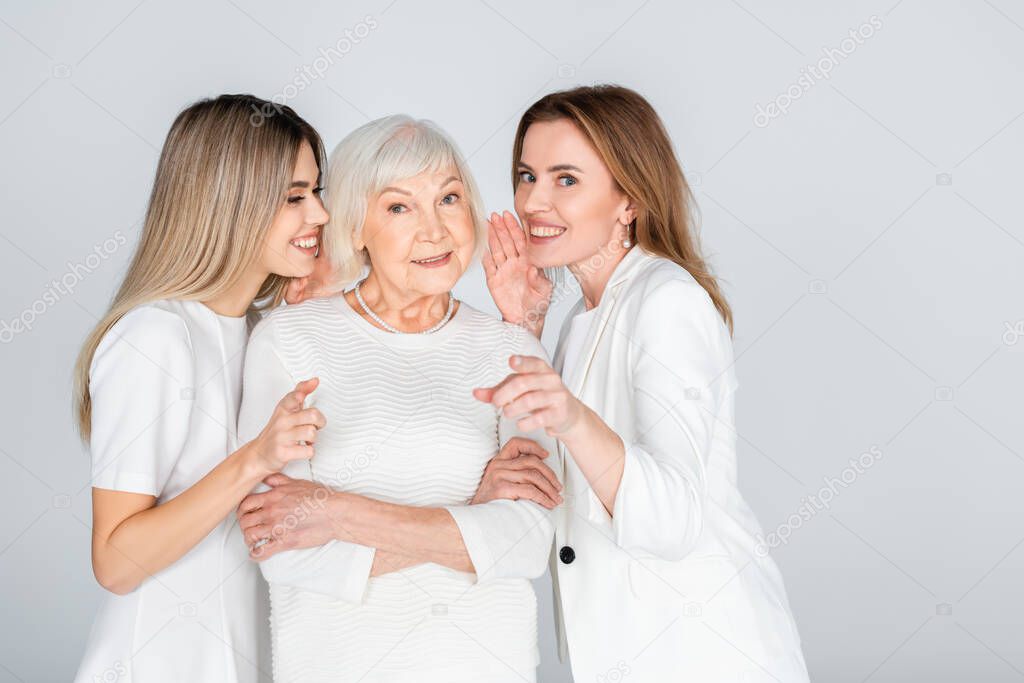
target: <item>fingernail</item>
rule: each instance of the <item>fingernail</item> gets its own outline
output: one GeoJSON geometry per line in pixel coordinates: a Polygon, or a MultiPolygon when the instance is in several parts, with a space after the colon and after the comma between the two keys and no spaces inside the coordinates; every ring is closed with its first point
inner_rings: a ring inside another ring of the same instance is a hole
{"type": "Polygon", "coordinates": [[[517,355],[512,355],[510,361],[512,366],[514,366],[514,367],[519,365],[521,361],[520,357],[517,355]]]}

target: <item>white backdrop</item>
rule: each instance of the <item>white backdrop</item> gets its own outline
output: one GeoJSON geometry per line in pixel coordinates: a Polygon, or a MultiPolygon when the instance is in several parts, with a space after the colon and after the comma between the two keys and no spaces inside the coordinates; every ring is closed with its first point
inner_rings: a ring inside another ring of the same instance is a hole
{"type": "MultiPolygon", "coordinates": [[[[637,89],[651,100],[670,130],[703,212],[703,240],[735,309],[740,479],[783,572],[814,681],[1017,681],[1024,677],[1024,431],[1020,425],[1024,365],[1024,209],[1020,200],[1024,143],[1024,5],[1013,0],[717,2],[417,2],[410,0],[294,4],[221,0],[75,3],[55,1],[0,6],[0,189],[5,214],[0,231],[0,345],[5,394],[0,426],[0,583],[3,593],[0,681],[70,680],[101,594],[89,562],[89,459],[73,433],[69,404],[71,366],[80,341],[107,304],[136,241],[161,142],[177,111],[199,97],[234,91],[283,97],[321,131],[329,148],[365,120],[396,112],[434,119],[453,134],[472,163],[489,209],[510,208],[509,165],[513,128],[525,107],[545,92],[582,83],[615,82],[637,89]]],[[[548,579],[537,583],[542,605],[542,682],[570,680],[553,654],[548,579]]],[[[477,266],[456,290],[470,304],[493,311],[477,266]]],[[[552,349],[568,300],[554,311],[544,343],[552,349]]]]}

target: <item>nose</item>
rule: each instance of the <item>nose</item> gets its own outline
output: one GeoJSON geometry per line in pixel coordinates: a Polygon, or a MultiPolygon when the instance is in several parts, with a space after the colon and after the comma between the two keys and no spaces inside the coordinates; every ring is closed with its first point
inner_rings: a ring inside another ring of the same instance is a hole
{"type": "Polygon", "coordinates": [[[517,194],[521,193],[522,205],[522,212],[528,215],[542,213],[550,209],[550,196],[547,190],[541,187],[540,183],[535,182],[531,184],[520,183],[517,194]]]}
{"type": "Polygon", "coordinates": [[[430,212],[425,212],[425,217],[419,231],[422,239],[432,242],[438,242],[442,241],[448,232],[447,228],[442,219],[435,210],[430,212]]]}
{"type": "Polygon", "coordinates": [[[306,223],[312,225],[324,225],[330,220],[330,216],[323,204],[322,199],[318,196],[314,195],[315,201],[305,203],[309,209],[306,219],[306,223]]]}

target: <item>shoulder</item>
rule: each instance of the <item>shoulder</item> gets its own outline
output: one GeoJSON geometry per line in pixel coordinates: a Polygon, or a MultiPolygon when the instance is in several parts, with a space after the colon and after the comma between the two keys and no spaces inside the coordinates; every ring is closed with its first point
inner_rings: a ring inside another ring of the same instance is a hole
{"type": "Polygon", "coordinates": [[[176,365],[191,364],[193,350],[187,312],[183,302],[172,300],[161,300],[140,305],[131,309],[113,324],[100,341],[92,359],[91,372],[104,365],[132,361],[148,361],[158,367],[165,367],[170,364],[176,365]]]}
{"type": "Polygon", "coordinates": [[[253,328],[251,336],[253,340],[258,336],[275,338],[277,333],[297,329],[311,329],[311,324],[328,320],[330,315],[337,303],[332,296],[307,300],[297,304],[283,304],[263,314],[262,318],[253,328]]]}
{"type": "Polygon", "coordinates": [[[706,322],[711,321],[720,316],[709,294],[690,272],[675,262],[659,256],[652,256],[649,262],[627,285],[627,289],[622,295],[624,303],[639,315],[665,316],[667,318],[679,313],[706,322]]]}
{"type": "Polygon", "coordinates": [[[547,359],[547,353],[539,340],[530,332],[521,326],[506,322],[494,316],[478,310],[463,301],[460,304],[460,316],[464,314],[466,327],[471,330],[478,343],[486,343],[492,348],[501,348],[503,353],[539,356],[547,359]]]}

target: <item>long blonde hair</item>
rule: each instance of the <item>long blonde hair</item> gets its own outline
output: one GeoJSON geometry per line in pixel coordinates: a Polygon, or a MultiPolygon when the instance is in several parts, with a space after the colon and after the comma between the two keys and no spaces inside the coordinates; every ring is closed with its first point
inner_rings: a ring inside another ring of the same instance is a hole
{"type": "Polygon", "coordinates": [[[732,334],[733,328],[732,311],[701,251],[697,229],[696,205],[691,190],[675,155],[672,143],[659,117],[647,100],[633,90],[615,84],[579,87],[546,95],[528,108],[521,118],[515,135],[512,162],[513,191],[519,183],[519,167],[526,131],[532,123],[564,119],[573,122],[593,145],[622,191],[637,205],[634,241],[648,251],[668,259],[685,268],[707,292],[732,334]]]}
{"type": "MultiPolygon", "coordinates": [[[[73,408],[80,436],[87,444],[91,434],[91,403],[89,377],[92,359],[102,338],[118,320],[134,307],[162,299],[208,300],[231,288],[249,267],[260,259],[266,234],[287,195],[302,141],[310,143],[322,174],[325,165],[323,143],[316,131],[290,108],[241,93],[202,100],[181,111],[170,128],[160,156],[139,244],[122,282],[108,310],[83,343],[74,370],[73,408]]],[[[260,310],[280,304],[288,278],[272,274],[263,282],[247,314],[253,320],[260,310]]]]}

